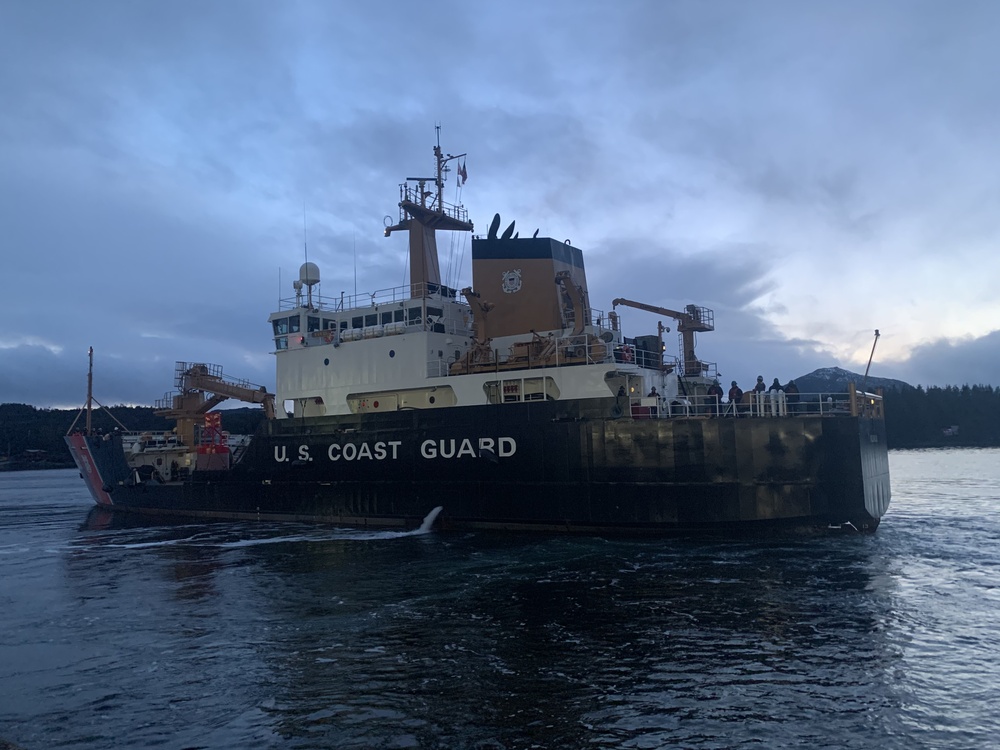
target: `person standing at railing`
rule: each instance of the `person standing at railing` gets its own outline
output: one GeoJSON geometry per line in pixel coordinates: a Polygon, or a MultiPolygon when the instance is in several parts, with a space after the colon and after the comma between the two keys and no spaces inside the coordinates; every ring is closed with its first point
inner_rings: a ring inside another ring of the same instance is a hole
{"type": "Polygon", "coordinates": [[[762,375],[758,375],[755,384],[750,393],[750,397],[751,407],[750,411],[751,415],[763,416],[764,410],[764,405],[765,395],[767,388],[762,375]]]}
{"type": "Polygon", "coordinates": [[[771,416],[785,416],[787,412],[786,394],[778,378],[774,378],[772,384],[768,389],[768,393],[770,404],[770,412],[771,416]]]}
{"type": "Polygon", "coordinates": [[[720,401],[723,396],[723,391],[717,379],[714,379],[712,383],[707,390],[708,402],[712,415],[717,416],[719,412],[720,401]]]}
{"type": "Polygon", "coordinates": [[[738,386],[737,381],[733,380],[731,383],[731,388],[729,389],[728,396],[730,406],[733,416],[738,416],[738,410],[740,402],[743,400],[743,391],[738,386]]]}
{"type": "Polygon", "coordinates": [[[784,387],[789,411],[791,413],[797,413],[799,410],[800,393],[798,387],[791,378],[784,387]]]}

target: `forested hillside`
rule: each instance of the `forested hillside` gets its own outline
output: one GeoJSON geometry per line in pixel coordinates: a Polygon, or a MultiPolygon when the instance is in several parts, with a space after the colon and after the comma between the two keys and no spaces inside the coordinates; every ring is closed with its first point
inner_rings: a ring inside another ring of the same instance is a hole
{"type": "Polygon", "coordinates": [[[887,392],[885,396],[886,422],[889,446],[895,448],[954,446],[1000,446],[1000,387],[995,388],[987,385],[958,386],[924,388],[920,387],[887,392]]]}

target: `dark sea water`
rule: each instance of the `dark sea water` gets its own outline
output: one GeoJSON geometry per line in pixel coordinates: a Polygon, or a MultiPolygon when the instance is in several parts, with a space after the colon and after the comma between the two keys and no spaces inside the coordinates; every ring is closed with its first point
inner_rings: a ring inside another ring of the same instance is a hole
{"type": "Polygon", "coordinates": [[[1000,748],[1000,450],[892,452],[893,502],[876,535],[789,536],[737,540],[694,538],[637,541],[529,536],[376,533],[293,525],[212,524],[123,526],[91,511],[89,499],[75,470],[0,474],[0,738],[27,748],[673,748],[1000,748]]]}

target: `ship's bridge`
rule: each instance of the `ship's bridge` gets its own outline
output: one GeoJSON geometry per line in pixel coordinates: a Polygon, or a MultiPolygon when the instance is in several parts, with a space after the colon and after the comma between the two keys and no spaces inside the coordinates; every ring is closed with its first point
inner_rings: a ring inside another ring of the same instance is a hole
{"type": "Polygon", "coordinates": [[[327,343],[343,343],[423,331],[452,334],[467,337],[471,331],[471,320],[467,304],[459,299],[457,290],[438,284],[423,284],[416,290],[418,294],[414,298],[412,285],[408,284],[364,294],[330,297],[314,294],[307,299],[300,293],[279,301],[279,311],[270,316],[276,354],[299,347],[327,343]]]}

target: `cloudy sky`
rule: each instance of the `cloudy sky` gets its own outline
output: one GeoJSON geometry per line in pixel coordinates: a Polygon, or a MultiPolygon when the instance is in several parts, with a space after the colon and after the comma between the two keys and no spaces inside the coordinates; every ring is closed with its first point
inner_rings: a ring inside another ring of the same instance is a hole
{"type": "MultiPolygon", "coordinates": [[[[591,2],[584,0],[413,3],[89,0],[6,0],[0,6],[0,303],[7,319],[0,332],[0,401],[76,407],[85,399],[86,350],[95,346],[96,396],[104,403],[150,403],[171,388],[175,360],[216,362],[229,374],[274,386],[268,317],[303,261],[303,229],[326,296],[398,286],[405,281],[406,235],[382,236],[383,218],[397,213],[398,185],[405,177],[431,172],[436,123],[446,152],[466,152],[469,179],[459,197],[482,233],[496,211],[525,230],[571,241],[585,252],[592,303],[605,311],[618,295],[675,308],[692,302],[715,309],[717,331],[699,337],[699,355],[747,386],[758,373],[783,380],[828,365],[864,371],[876,327],[882,332],[871,373],[927,385],[1000,382],[1000,110],[999,5],[993,2],[591,2]]],[[[469,241],[442,239],[442,271],[457,287],[470,283],[469,241]]],[[[657,317],[625,309],[626,334],[654,333],[657,317]]]]}

